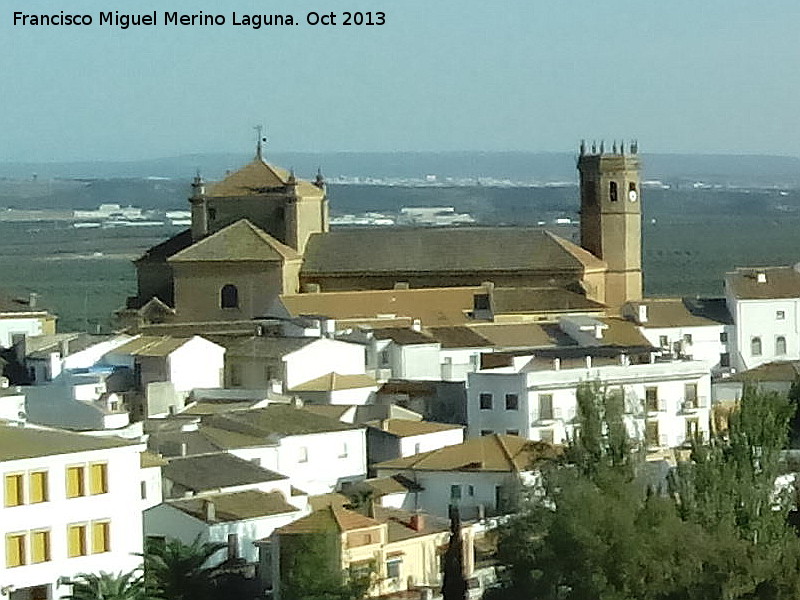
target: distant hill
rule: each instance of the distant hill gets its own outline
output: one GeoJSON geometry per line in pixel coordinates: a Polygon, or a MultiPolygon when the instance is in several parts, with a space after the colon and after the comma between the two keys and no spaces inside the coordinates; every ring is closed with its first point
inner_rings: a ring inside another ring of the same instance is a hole
{"type": "MultiPolygon", "coordinates": [[[[491,178],[525,182],[576,181],[575,155],[568,153],[501,152],[337,153],[268,153],[268,160],[282,166],[294,168],[301,177],[312,177],[319,167],[327,177],[415,178],[420,179],[428,175],[463,179],[491,178]]],[[[800,158],[783,156],[739,155],[643,154],[644,178],[673,182],[701,181],[705,183],[751,187],[800,187],[800,158]]],[[[35,173],[38,179],[67,178],[97,179],[158,177],[188,181],[198,169],[207,179],[219,179],[229,169],[236,169],[252,158],[246,154],[199,154],[139,161],[116,162],[108,161],[64,163],[0,163],[0,178],[30,180],[35,173]]]]}

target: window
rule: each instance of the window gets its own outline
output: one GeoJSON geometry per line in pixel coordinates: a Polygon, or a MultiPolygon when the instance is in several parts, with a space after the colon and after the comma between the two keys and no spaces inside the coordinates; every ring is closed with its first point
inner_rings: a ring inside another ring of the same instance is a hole
{"type": "Polygon", "coordinates": [[[85,524],[74,524],[72,525],[68,525],[67,530],[68,557],[75,557],[87,555],[86,537],[87,527],[85,524]]]}
{"type": "Polygon", "coordinates": [[[29,503],[39,503],[48,501],[48,484],[47,471],[37,471],[35,472],[31,472],[29,476],[30,487],[29,492],[29,503]]]}
{"type": "Polygon", "coordinates": [[[686,424],[686,441],[689,442],[694,440],[698,438],[699,434],[699,422],[696,418],[694,419],[687,419],[686,424]]]}
{"type": "Polygon", "coordinates": [[[488,436],[493,434],[495,432],[492,430],[481,430],[480,433],[481,436],[488,436]]]}
{"type": "Polygon", "coordinates": [[[5,475],[5,507],[12,507],[24,504],[23,474],[20,474],[5,475]]]}
{"type": "Polygon", "coordinates": [[[775,343],[775,355],[782,355],[786,354],[786,338],[783,336],[777,336],[775,343]]]}
{"type": "Polygon", "coordinates": [[[31,563],[43,563],[51,560],[50,551],[50,530],[40,530],[31,532],[31,563]]]}
{"type": "Polygon", "coordinates": [[[401,577],[401,573],[402,557],[393,557],[391,558],[387,558],[386,565],[386,574],[387,578],[394,579],[398,579],[401,577]]]}
{"type": "Polygon", "coordinates": [[[658,389],[657,387],[645,387],[645,394],[646,406],[647,410],[651,412],[659,410],[658,389]]]}
{"type": "Polygon", "coordinates": [[[10,568],[25,565],[26,561],[25,534],[23,533],[6,534],[6,566],[10,568]]]}
{"type": "Polygon", "coordinates": [[[659,427],[657,421],[649,421],[646,423],[645,434],[645,440],[648,447],[658,446],[659,442],[659,427]]]}
{"type": "Polygon", "coordinates": [[[720,356],[720,367],[721,367],[725,368],[730,367],[730,354],[728,353],[721,353],[720,356]]]}
{"type": "Polygon", "coordinates": [[[147,482],[145,481],[141,481],[140,484],[140,493],[142,501],[147,499],[147,482]]]}
{"type": "Polygon", "coordinates": [[[229,375],[230,373],[230,383],[231,387],[238,387],[242,386],[242,380],[241,369],[240,365],[234,364],[230,364],[229,375]]]}
{"type": "Polygon", "coordinates": [[[552,444],[554,443],[554,431],[551,429],[541,429],[540,432],[540,441],[552,444]]]}
{"type": "Polygon", "coordinates": [[[519,434],[519,430],[517,429],[507,429],[506,431],[506,435],[511,435],[518,436],[519,434]]]}
{"type": "Polygon", "coordinates": [[[474,485],[468,485],[467,488],[467,492],[470,497],[474,497],[475,493],[474,485]]]}
{"type": "Polygon", "coordinates": [[[609,187],[609,198],[612,203],[618,201],[618,187],[617,182],[611,180],[609,187]]]}
{"type": "Polygon", "coordinates": [[[391,363],[390,362],[390,349],[391,348],[387,347],[381,351],[379,357],[381,367],[389,367],[391,363]]]}
{"type": "Polygon", "coordinates": [[[208,209],[208,216],[210,220],[215,220],[216,218],[216,208],[211,207],[209,208],[208,209]]]}
{"type": "Polygon", "coordinates": [[[473,310],[477,311],[490,309],[490,299],[488,294],[476,294],[473,298],[473,310]]]}
{"type": "Polygon", "coordinates": [[[684,388],[684,400],[689,406],[693,408],[697,408],[697,400],[698,402],[697,393],[697,384],[685,384],[684,388]]]}
{"type": "Polygon", "coordinates": [[[74,498],[86,495],[85,492],[84,473],[85,469],[83,466],[73,466],[67,468],[67,498],[74,498]]]}
{"type": "Polygon", "coordinates": [[[338,457],[341,458],[347,458],[348,456],[348,448],[346,443],[343,443],[340,450],[338,457]]]}
{"type": "Polygon", "coordinates": [[[300,447],[298,450],[298,462],[303,463],[308,462],[308,451],[307,447],[300,447]]]}
{"type": "Polygon", "coordinates": [[[416,442],[414,446],[414,454],[419,454],[421,451],[421,444],[418,442],[416,442]]]}
{"type": "Polygon", "coordinates": [[[481,393],[479,397],[480,409],[483,410],[491,410],[493,407],[493,397],[491,393],[481,393]]]}
{"type": "Polygon", "coordinates": [[[103,494],[108,492],[107,467],[107,463],[96,463],[90,465],[90,494],[94,495],[103,494]]]}
{"type": "Polygon", "coordinates": [[[450,496],[451,500],[460,500],[461,498],[461,486],[457,484],[455,484],[450,486],[450,496]]]}
{"type": "Polygon", "coordinates": [[[110,540],[109,536],[110,530],[110,523],[107,521],[92,522],[92,553],[95,554],[102,553],[110,551],[110,540]]]}
{"type": "Polygon", "coordinates": [[[776,320],[784,320],[785,318],[785,311],[781,310],[777,310],[779,311],[776,311],[776,320]]]}
{"type": "Polygon", "coordinates": [[[518,394],[505,394],[505,406],[506,410],[518,410],[518,394]]]}
{"type": "Polygon", "coordinates": [[[226,309],[239,308],[238,290],[236,286],[231,284],[227,284],[222,287],[220,294],[220,304],[221,308],[226,309]]]}
{"type": "Polygon", "coordinates": [[[760,337],[752,337],[751,340],[751,356],[761,356],[762,352],[762,346],[760,337]]]}
{"type": "Polygon", "coordinates": [[[666,348],[668,349],[670,345],[669,343],[668,336],[664,335],[660,335],[662,336],[659,336],[659,346],[662,348],[666,348]]]}
{"type": "Polygon", "coordinates": [[[728,341],[728,334],[725,332],[721,332],[719,338],[721,343],[727,343],[728,341]]]}
{"type": "Polygon", "coordinates": [[[538,398],[539,408],[539,420],[549,420],[553,419],[553,394],[539,394],[538,398]]]}
{"type": "Polygon", "coordinates": [[[692,334],[684,334],[683,336],[683,340],[685,344],[692,344],[692,339],[693,341],[692,334]]]}

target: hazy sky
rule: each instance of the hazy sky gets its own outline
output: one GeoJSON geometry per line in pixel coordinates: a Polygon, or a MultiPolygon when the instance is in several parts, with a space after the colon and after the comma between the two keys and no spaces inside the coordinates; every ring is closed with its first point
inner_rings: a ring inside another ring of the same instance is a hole
{"type": "Polygon", "coordinates": [[[243,152],[253,147],[253,124],[265,124],[272,149],[283,151],[468,150],[572,151],[581,138],[639,138],[642,151],[800,154],[800,4],[795,0],[499,0],[495,3],[475,0],[127,0],[2,0],[0,12],[0,161],[120,160],[223,151],[243,152]],[[148,13],[170,11],[224,14],[230,24],[232,13],[292,13],[304,23],[294,27],[144,27],[127,29],[96,25],[100,10],[148,13]],[[387,23],[380,27],[312,27],[304,24],[307,11],[383,10],[387,23]],[[91,13],[96,23],[90,27],[13,27],[13,11],[91,13]]]}

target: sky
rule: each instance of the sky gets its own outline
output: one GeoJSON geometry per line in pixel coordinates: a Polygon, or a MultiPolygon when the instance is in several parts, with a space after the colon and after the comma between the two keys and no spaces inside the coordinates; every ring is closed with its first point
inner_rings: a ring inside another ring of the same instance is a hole
{"type": "Polygon", "coordinates": [[[250,151],[255,142],[254,124],[264,124],[268,138],[267,151],[574,151],[581,139],[638,139],[643,152],[769,154],[800,156],[800,35],[800,3],[795,0],[602,0],[368,0],[1,0],[0,5],[0,161],[29,162],[144,159],[198,153],[250,151]],[[92,15],[95,23],[87,27],[14,27],[13,12],[40,14],[61,11],[92,15]],[[336,13],[341,24],[344,11],[382,11],[386,22],[383,26],[310,26],[305,21],[307,12],[336,13]],[[123,29],[97,25],[100,10],[158,14],[159,26],[123,29]],[[163,12],[223,14],[229,24],[219,27],[163,26],[163,12]],[[253,28],[231,25],[231,14],[293,14],[298,26],[253,28]]]}

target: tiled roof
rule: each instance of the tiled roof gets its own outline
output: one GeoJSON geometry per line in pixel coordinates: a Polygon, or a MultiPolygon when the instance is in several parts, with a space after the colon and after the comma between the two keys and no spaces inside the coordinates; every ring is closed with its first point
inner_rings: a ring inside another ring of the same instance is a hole
{"type": "Polygon", "coordinates": [[[282,480],[287,477],[263,468],[250,461],[242,459],[226,452],[221,453],[174,458],[162,469],[162,476],[188,489],[198,492],[237,486],[282,480]]]}
{"type": "Polygon", "coordinates": [[[338,420],[341,420],[344,415],[355,407],[352,405],[316,405],[306,404],[303,408],[307,411],[338,420]]]}
{"type": "Polygon", "coordinates": [[[332,532],[343,532],[380,526],[380,522],[356,512],[334,505],[330,505],[276,530],[277,533],[287,535],[332,532]]]}
{"type": "Polygon", "coordinates": [[[380,340],[391,340],[397,344],[402,345],[435,344],[437,340],[433,339],[429,336],[409,328],[386,328],[384,329],[374,329],[373,334],[374,338],[380,340]]]}
{"type": "Polygon", "coordinates": [[[800,361],[773,361],[748,370],[739,372],[732,376],[721,381],[721,383],[728,382],[783,382],[792,383],[800,378],[800,361]]]}
{"type": "Polygon", "coordinates": [[[380,290],[294,294],[280,296],[283,304],[291,315],[323,315],[340,321],[353,320],[370,320],[376,328],[381,326],[374,322],[380,316],[389,321],[396,317],[417,318],[426,326],[463,324],[468,321],[467,313],[473,309],[475,294],[486,292],[483,287],[454,287],[452,288],[429,288],[398,290],[380,290]]]}
{"type": "Polygon", "coordinates": [[[494,434],[468,440],[461,444],[444,447],[433,451],[386,461],[373,465],[377,469],[417,470],[422,471],[515,472],[527,470],[538,460],[553,458],[560,452],[558,448],[543,442],[535,442],[516,436],[494,434]]]}
{"type": "Polygon", "coordinates": [[[103,437],[53,430],[0,425],[0,461],[13,460],[108,449],[137,445],[139,443],[112,437],[103,437]]]}
{"type": "Polygon", "coordinates": [[[188,247],[169,258],[169,262],[246,261],[269,262],[282,262],[288,260],[299,260],[300,256],[295,250],[277,240],[245,219],[241,219],[188,247]]]}
{"type": "Polygon", "coordinates": [[[354,427],[333,419],[298,408],[284,405],[271,405],[267,407],[210,416],[203,418],[203,424],[214,428],[254,437],[282,436],[312,434],[347,430],[354,429],[354,427]]]}
{"type": "Polygon", "coordinates": [[[139,258],[135,262],[157,262],[166,260],[167,258],[192,245],[192,237],[191,230],[187,229],[179,233],[167,240],[150,248],[139,258]]]}
{"type": "Polygon", "coordinates": [[[280,492],[273,492],[267,493],[255,490],[249,490],[240,492],[204,495],[200,497],[167,501],[167,504],[210,524],[221,522],[232,522],[290,513],[299,512],[298,508],[288,503],[280,492]],[[214,519],[207,519],[207,502],[212,502],[214,507],[214,519]]]}
{"type": "Polygon", "coordinates": [[[167,356],[187,343],[191,338],[165,336],[140,336],[110,351],[115,354],[138,356],[161,357],[167,356]]]}
{"type": "Polygon", "coordinates": [[[463,429],[463,425],[458,425],[425,421],[421,421],[402,419],[386,419],[364,423],[373,428],[393,435],[399,437],[408,437],[433,433],[450,430],[463,429]]]}
{"type": "Polygon", "coordinates": [[[572,343],[570,338],[563,333],[556,324],[521,323],[519,324],[496,324],[476,325],[472,327],[474,331],[491,342],[492,346],[499,349],[548,347],[572,343]]]}
{"type": "Polygon", "coordinates": [[[231,357],[271,358],[279,359],[310,344],[317,342],[320,338],[302,337],[240,336],[233,336],[225,338],[221,337],[214,337],[216,342],[226,347],[226,356],[231,357]]]}
{"type": "Polygon", "coordinates": [[[291,391],[298,392],[304,391],[309,392],[319,392],[368,388],[373,387],[377,388],[378,384],[374,378],[364,374],[352,374],[344,375],[333,372],[295,386],[291,391]]]}
{"type": "Polygon", "coordinates": [[[453,327],[432,327],[425,330],[434,338],[440,342],[442,348],[446,349],[451,348],[488,348],[494,346],[489,340],[478,333],[473,327],[463,326],[457,326],[453,327]]]}
{"type": "Polygon", "coordinates": [[[638,324],[646,328],[691,327],[702,326],[712,326],[733,323],[724,298],[649,298],[641,301],[629,302],[623,311],[638,324]],[[647,321],[639,321],[640,306],[646,306],[647,321]]]}
{"type": "Polygon", "coordinates": [[[230,197],[254,195],[262,193],[268,188],[283,188],[289,179],[290,173],[284,169],[269,164],[258,157],[238,170],[229,174],[221,181],[209,184],[205,194],[210,197],[230,197]]]}
{"type": "Polygon", "coordinates": [[[755,299],[769,299],[800,298],[800,273],[795,268],[786,266],[784,267],[739,268],[734,271],[726,274],[726,284],[731,290],[734,296],[742,300],[755,299]],[[758,280],[761,273],[763,281],[758,280]]]}
{"type": "Polygon", "coordinates": [[[601,312],[606,308],[603,304],[593,301],[582,295],[563,288],[551,287],[528,288],[524,287],[517,288],[495,288],[492,293],[493,304],[492,308],[493,314],[511,314],[549,312],[563,312],[576,311],[601,312]]]}
{"type": "Polygon", "coordinates": [[[580,273],[587,268],[602,268],[605,264],[584,250],[544,230],[528,228],[404,228],[382,229],[345,229],[311,236],[306,251],[306,259],[301,272],[306,275],[324,274],[385,273],[401,274],[410,273],[540,271],[540,272],[569,271],[580,273]]]}
{"type": "Polygon", "coordinates": [[[32,307],[30,304],[30,299],[27,297],[23,298],[15,296],[4,291],[0,291],[0,313],[16,313],[20,312],[25,313],[46,313],[47,309],[38,305],[32,307]]]}

